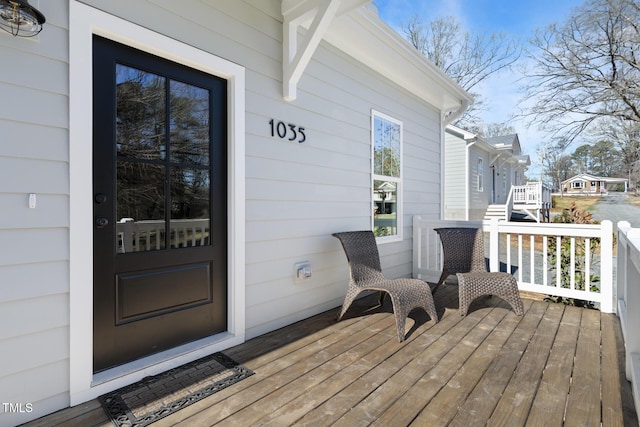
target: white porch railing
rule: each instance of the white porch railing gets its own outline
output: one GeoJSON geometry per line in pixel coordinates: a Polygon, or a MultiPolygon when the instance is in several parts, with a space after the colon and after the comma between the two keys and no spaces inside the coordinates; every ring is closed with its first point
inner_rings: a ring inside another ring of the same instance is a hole
{"type": "Polygon", "coordinates": [[[618,313],[624,338],[625,346],[626,376],[632,385],[635,407],[640,409],[640,332],[640,286],[640,228],[631,228],[629,222],[623,221],[618,223],[617,264],[617,285],[616,290],[618,306],[618,313]]]}
{"type": "Polygon", "coordinates": [[[597,225],[512,223],[494,220],[490,222],[440,221],[427,221],[414,216],[413,229],[413,276],[430,282],[438,280],[441,271],[442,253],[439,239],[433,229],[439,227],[482,227],[488,237],[485,242],[491,271],[497,271],[501,266],[508,271],[513,271],[521,290],[598,302],[602,312],[612,313],[617,310],[625,343],[626,377],[631,383],[636,408],[640,408],[640,319],[640,228],[631,228],[629,222],[618,222],[615,284],[613,280],[613,237],[611,220],[597,225]],[[555,255],[555,265],[548,262],[549,253],[546,249],[553,240],[567,252],[565,258],[555,255]],[[571,279],[566,288],[567,282],[558,280],[557,271],[562,271],[563,266],[558,264],[561,258],[566,262],[565,269],[571,279]],[[583,276],[586,283],[576,283],[575,276],[579,267],[589,272],[583,276]],[[599,245],[593,251],[592,239],[599,239],[599,245]],[[576,248],[591,248],[582,256],[576,248]],[[599,282],[589,282],[590,278],[599,275],[599,282]]]}
{"type": "Polygon", "coordinates": [[[552,191],[541,182],[529,182],[524,185],[511,187],[507,200],[507,204],[514,210],[520,210],[524,211],[538,222],[540,222],[542,216],[547,215],[552,206],[552,191]]]}
{"type": "MultiPolygon", "coordinates": [[[[118,253],[125,253],[164,249],[165,239],[165,220],[151,220],[135,221],[131,218],[122,218],[116,225],[118,253]]],[[[209,235],[210,219],[187,219],[171,220],[170,235],[169,243],[171,247],[178,248],[178,247],[201,246],[208,243],[209,235]]]]}
{"type": "Polygon", "coordinates": [[[440,241],[433,229],[439,227],[475,227],[484,229],[486,250],[490,271],[512,271],[518,282],[519,289],[551,296],[590,301],[598,305],[601,311],[609,313],[614,312],[613,279],[613,234],[611,221],[605,221],[597,225],[527,223],[499,221],[427,221],[418,216],[413,220],[413,277],[432,282],[437,281],[442,270],[442,253],[440,241]]]}
{"type": "Polygon", "coordinates": [[[514,207],[520,205],[534,207],[550,207],[552,199],[550,190],[540,182],[530,182],[520,186],[513,186],[513,201],[514,207]]]}

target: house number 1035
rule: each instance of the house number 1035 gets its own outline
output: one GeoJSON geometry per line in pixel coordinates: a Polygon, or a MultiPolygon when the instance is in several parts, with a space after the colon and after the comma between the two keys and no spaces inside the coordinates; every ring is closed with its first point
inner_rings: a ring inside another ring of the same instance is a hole
{"type": "Polygon", "coordinates": [[[285,123],[281,121],[272,119],[269,122],[270,126],[271,136],[273,137],[277,136],[282,139],[286,139],[289,141],[295,141],[299,143],[303,143],[306,139],[305,128],[289,123],[285,123]]]}

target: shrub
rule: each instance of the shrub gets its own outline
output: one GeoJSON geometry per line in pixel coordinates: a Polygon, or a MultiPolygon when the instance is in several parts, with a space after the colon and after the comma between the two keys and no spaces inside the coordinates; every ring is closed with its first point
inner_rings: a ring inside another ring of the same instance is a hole
{"type": "MultiPolygon", "coordinates": [[[[575,247],[574,262],[575,264],[573,277],[575,285],[575,289],[584,290],[586,285],[586,278],[589,274],[590,291],[598,291],[599,287],[596,283],[600,283],[600,276],[592,275],[586,269],[586,261],[585,257],[587,249],[591,255],[596,253],[600,246],[600,239],[593,238],[589,240],[589,248],[587,248],[585,240],[579,239],[575,239],[575,247]]],[[[560,284],[562,288],[570,288],[571,280],[571,238],[565,237],[560,238],[560,271],[555,270],[554,279],[555,281],[560,274],[560,284]]],[[[584,210],[578,209],[575,203],[571,203],[569,208],[563,210],[562,214],[554,218],[553,222],[557,223],[580,224],[597,224],[598,222],[592,219],[592,214],[584,210]]],[[[571,298],[549,296],[545,300],[583,307],[594,308],[594,302],[571,298]]],[[[557,266],[558,247],[556,239],[550,239],[548,243],[548,260],[551,266],[557,266]]]]}

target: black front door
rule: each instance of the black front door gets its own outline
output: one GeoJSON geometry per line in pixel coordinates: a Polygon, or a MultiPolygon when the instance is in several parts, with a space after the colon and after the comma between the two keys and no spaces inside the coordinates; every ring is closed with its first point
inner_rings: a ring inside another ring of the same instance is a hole
{"type": "Polygon", "coordinates": [[[99,371],[227,330],[227,176],[226,81],[216,77],[96,36],[93,41],[93,106],[94,334],[94,373],[99,371]]]}

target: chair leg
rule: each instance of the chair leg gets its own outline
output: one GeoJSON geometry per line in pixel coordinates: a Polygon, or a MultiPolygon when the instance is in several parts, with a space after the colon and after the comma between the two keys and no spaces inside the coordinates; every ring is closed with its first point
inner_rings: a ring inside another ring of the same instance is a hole
{"type": "Polygon", "coordinates": [[[349,286],[341,310],[337,318],[338,322],[341,319],[357,296],[360,292],[360,290],[352,286],[349,286]]]}
{"type": "Polygon", "coordinates": [[[448,271],[444,270],[443,271],[437,283],[434,288],[433,287],[432,293],[435,293],[439,287],[439,286],[443,284],[446,279],[449,275],[448,271]]]}
{"type": "Polygon", "coordinates": [[[510,304],[512,308],[516,315],[521,316],[525,315],[524,314],[524,309],[522,301],[519,297],[514,297],[507,296],[503,297],[503,299],[510,304]]]}
{"type": "Polygon", "coordinates": [[[502,273],[458,273],[459,311],[461,316],[466,316],[468,309],[473,301],[480,296],[493,295],[501,298],[509,304],[517,316],[522,316],[524,312],[522,301],[519,294],[517,282],[513,276],[502,273]]]}
{"type": "MultiPolygon", "coordinates": [[[[406,319],[411,311],[416,308],[421,308],[425,310],[432,320],[436,323],[438,322],[437,312],[431,291],[427,284],[409,279],[405,286],[413,290],[407,293],[399,292],[390,292],[389,295],[392,301],[393,308],[396,324],[398,340],[402,343],[405,339],[405,331],[406,319]]],[[[397,279],[401,281],[404,279],[397,279]]]]}
{"type": "Polygon", "coordinates": [[[406,318],[407,316],[401,313],[396,313],[395,316],[396,325],[397,331],[397,335],[399,342],[403,342],[405,339],[405,330],[406,318]]]}
{"type": "Polygon", "coordinates": [[[385,297],[387,296],[387,293],[383,291],[380,291],[379,293],[378,300],[379,306],[383,306],[384,304],[385,297]]]}

